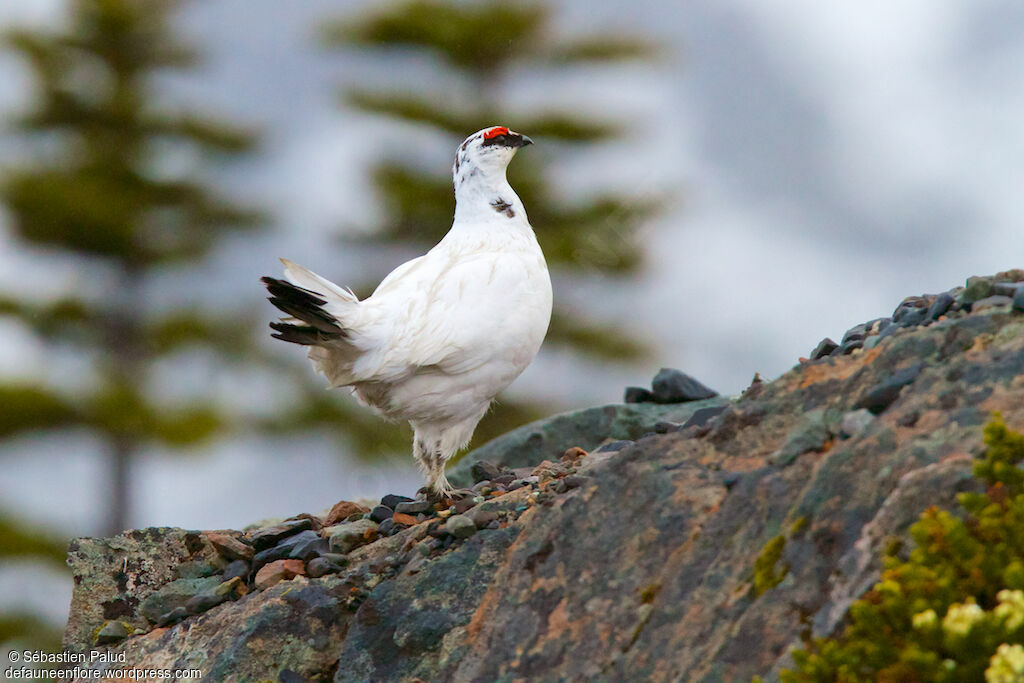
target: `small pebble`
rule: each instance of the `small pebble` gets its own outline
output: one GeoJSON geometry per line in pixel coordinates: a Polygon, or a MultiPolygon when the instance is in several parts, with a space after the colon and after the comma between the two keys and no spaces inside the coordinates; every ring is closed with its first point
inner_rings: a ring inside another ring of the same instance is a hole
{"type": "Polygon", "coordinates": [[[95,641],[97,645],[109,645],[119,642],[133,633],[134,628],[124,622],[118,621],[107,621],[96,634],[95,641]]]}
{"type": "Polygon", "coordinates": [[[395,513],[409,514],[414,515],[420,513],[427,513],[432,511],[433,507],[431,502],[426,500],[413,500],[415,501],[410,501],[398,503],[394,509],[395,513]]]}
{"type": "Polygon", "coordinates": [[[635,442],[630,440],[618,440],[600,446],[592,452],[594,453],[613,452],[619,451],[626,447],[634,445],[635,442]]]}
{"type": "Polygon", "coordinates": [[[863,341],[866,336],[867,330],[867,324],[861,324],[849,329],[844,335],[841,341],[841,345],[845,345],[847,342],[856,341],[863,341]]]}
{"type": "Polygon", "coordinates": [[[711,419],[725,411],[728,406],[713,406],[700,409],[694,412],[686,422],[682,426],[684,429],[696,426],[702,426],[708,423],[711,419]]]}
{"type": "Polygon", "coordinates": [[[254,550],[252,546],[238,538],[226,534],[214,533],[208,533],[206,537],[222,557],[228,560],[251,560],[254,554],[254,550]]]}
{"type": "Polygon", "coordinates": [[[875,415],[882,413],[897,399],[903,387],[914,382],[925,366],[921,362],[893,373],[886,379],[873,388],[854,405],[854,409],[865,408],[875,415]]]}
{"type": "Polygon", "coordinates": [[[318,557],[311,560],[307,563],[306,570],[307,575],[312,578],[319,578],[323,576],[340,572],[344,567],[340,564],[336,563],[325,557],[318,557]]]}
{"type": "Polygon", "coordinates": [[[297,576],[305,574],[305,568],[302,562],[298,560],[285,559],[276,561],[267,565],[260,569],[255,578],[254,583],[255,587],[260,590],[264,590],[283,580],[289,580],[297,576]]]}
{"type": "Polygon", "coordinates": [[[875,416],[868,410],[864,408],[847,412],[842,417],[840,432],[843,437],[848,438],[858,438],[871,424],[875,420],[875,416]]]}
{"type": "Polygon", "coordinates": [[[412,502],[414,499],[404,496],[393,494],[388,494],[381,499],[380,504],[394,510],[399,503],[408,502],[412,502]]]}
{"type": "Polygon", "coordinates": [[[662,368],[657,374],[652,382],[654,400],[659,403],[677,403],[711,398],[719,394],[695,379],[679,370],[670,368],[662,368]]]}
{"type": "Polygon", "coordinates": [[[904,327],[911,327],[919,325],[925,320],[927,314],[927,310],[920,308],[915,309],[911,309],[907,314],[903,316],[899,322],[900,325],[904,327]]]}
{"type": "Polygon", "coordinates": [[[159,628],[173,625],[181,621],[189,616],[188,610],[183,606],[180,606],[160,616],[155,625],[159,628]]]}
{"type": "Polygon", "coordinates": [[[973,313],[995,308],[1011,307],[1013,304],[1013,299],[1007,296],[999,295],[994,295],[974,302],[971,309],[973,313]]]}
{"type": "Polygon", "coordinates": [[[378,529],[378,533],[382,535],[389,535],[394,529],[398,528],[391,516],[380,523],[378,529]]]}
{"type": "Polygon", "coordinates": [[[644,388],[638,387],[627,387],[625,391],[624,402],[628,404],[644,403],[653,402],[654,398],[653,393],[644,388]]]}
{"type": "Polygon", "coordinates": [[[296,519],[298,520],[286,521],[279,525],[257,530],[248,539],[256,551],[260,551],[278,544],[283,539],[305,530],[310,530],[314,527],[312,521],[308,519],[296,519]]]}
{"type": "Polygon", "coordinates": [[[928,309],[926,316],[926,320],[936,321],[948,312],[955,300],[954,297],[947,292],[939,294],[928,309]]]}
{"type": "Polygon", "coordinates": [[[333,527],[329,539],[331,552],[346,554],[352,550],[375,540],[378,535],[378,525],[371,520],[366,519],[333,527]]]}
{"type": "Polygon", "coordinates": [[[477,527],[473,520],[465,515],[454,515],[447,520],[444,526],[447,533],[455,537],[464,539],[470,537],[476,533],[477,527]]]}
{"type": "Polygon", "coordinates": [[[221,577],[226,581],[236,577],[245,578],[250,572],[250,564],[244,560],[236,560],[228,564],[221,577]]]}
{"type": "Polygon", "coordinates": [[[185,607],[188,613],[193,615],[202,613],[225,602],[229,599],[227,595],[219,595],[213,592],[205,592],[193,597],[186,602],[185,607]]]}
{"type": "Polygon", "coordinates": [[[501,475],[502,471],[498,465],[492,462],[484,460],[480,460],[473,463],[470,470],[474,483],[478,483],[484,481],[489,481],[496,477],[501,475]]]}
{"type": "Polygon", "coordinates": [[[377,505],[370,511],[369,519],[379,524],[393,515],[393,509],[383,505],[377,505]]]}
{"type": "Polygon", "coordinates": [[[342,500],[336,503],[329,512],[323,519],[323,526],[332,526],[340,523],[344,520],[348,519],[357,514],[361,515],[366,512],[366,508],[354,502],[342,500]]]}
{"type": "Polygon", "coordinates": [[[669,421],[657,421],[654,426],[654,431],[659,434],[673,433],[681,430],[683,428],[681,424],[669,421]]]}
{"type": "Polygon", "coordinates": [[[826,337],[820,341],[810,355],[810,360],[818,360],[829,355],[839,347],[831,338],[826,337]]]}

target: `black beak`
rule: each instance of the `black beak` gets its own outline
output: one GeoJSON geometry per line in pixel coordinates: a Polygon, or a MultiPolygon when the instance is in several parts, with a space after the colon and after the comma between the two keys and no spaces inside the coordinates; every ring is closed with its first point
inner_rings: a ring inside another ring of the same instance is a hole
{"type": "Polygon", "coordinates": [[[522,147],[533,144],[532,139],[524,135],[510,131],[509,135],[501,136],[505,138],[504,142],[505,146],[515,148],[522,147]]]}

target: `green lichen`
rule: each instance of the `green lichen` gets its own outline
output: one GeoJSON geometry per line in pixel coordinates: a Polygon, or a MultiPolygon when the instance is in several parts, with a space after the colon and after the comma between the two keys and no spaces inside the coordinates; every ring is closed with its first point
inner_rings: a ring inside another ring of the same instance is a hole
{"type": "Polygon", "coordinates": [[[780,570],[776,572],[776,566],[780,560],[787,540],[784,535],[780,534],[770,540],[762,549],[755,561],[754,568],[753,589],[755,598],[781,583],[789,571],[788,564],[782,566],[780,570]]]}
{"type": "Polygon", "coordinates": [[[790,528],[790,532],[792,536],[797,536],[804,530],[805,530],[809,523],[809,519],[806,515],[798,518],[793,522],[790,528]]]}
{"type": "Polygon", "coordinates": [[[661,590],[661,583],[652,583],[643,588],[640,594],[642,603],[646,604],[653,602],[655,598],[661,590]]]}
{"type": "Polygon", "coordinates": [[[1017,466],[1024,458],[1024,435],[1009,431],[998,413],[985,428],[986,454],[974,467],[974,476],[986,485],[986,493],[967,493],[959,495],[963,519],[937,507],[928,508],[910,530],[915,546],[906,562],[887,555],[881,581],[851,606],[845,630],[837,637],[809,639],[803,648],[793,652],[795,667],[780,674],[785,683],[820,681],[985,681],[989,683],[1024,680],[1024,471],[1017,466]]]}

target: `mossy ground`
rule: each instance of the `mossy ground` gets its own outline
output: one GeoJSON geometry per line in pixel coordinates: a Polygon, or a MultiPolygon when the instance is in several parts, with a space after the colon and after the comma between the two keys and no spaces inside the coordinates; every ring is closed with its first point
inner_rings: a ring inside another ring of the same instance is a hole
{"type": "Polygon", "coordinates": [[[1008,430],[999,414],[985,428],[986,452],[974,466],[974,476],[987,486],[985,493],[966,493],[958,496],[965,513],[962,518],[933,506],[910,529],[916,546],[906,561],[887,556],[881,581],[851,606],[845,631],[837,637],[811,639],[794,654],[795,668],[782,672],[781,679],[788,683],[815,681],[984,681],[993,682],[1024,681],[1024,471],[1017,465],[1024,460],[1024,435],[1008,430]]]}

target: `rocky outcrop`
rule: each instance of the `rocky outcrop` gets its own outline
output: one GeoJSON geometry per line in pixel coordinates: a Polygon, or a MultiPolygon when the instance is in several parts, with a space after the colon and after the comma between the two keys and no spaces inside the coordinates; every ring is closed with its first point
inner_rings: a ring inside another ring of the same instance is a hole
{"type": "Polygon", "coordinates": [[[997,409],[1015,430],[1024,424],[1024,272],[977,280],[943,295],[909,298],[892,316],[852,328],[838,344],[827,339],[805,360],[773,382],[756,382],[737,399],[714,397],[682,404],[634,403],[570,413],[517,430],[479,449],[457,466],[451,477],[474,490],[447,507],[389,495],[372,509],[338,506],[330,522],[306,514],[264,530],[210,532],[150,528],[111,539],[79,539],[68,557],[77,581],[64,645],[71,650],[107,647],[127,663],[96,667],[197,668],[216,681],[748,680],[756,674],[773,680],[802,634],[827,634],[837,629],[850,602],[878,577],[880,553],[930,504],[953,506],[956,493],[973,485],[969,466],[981,448],[981,427],[997,409]]]}

